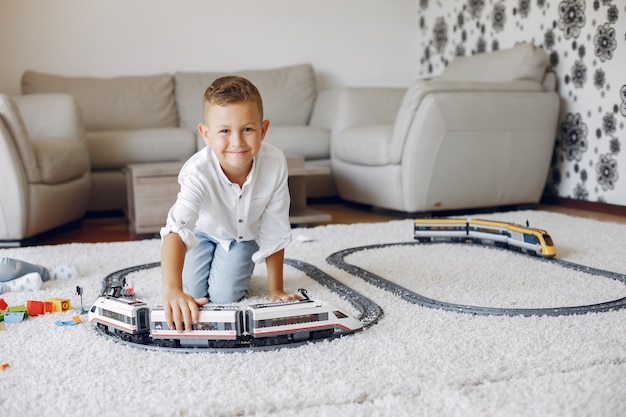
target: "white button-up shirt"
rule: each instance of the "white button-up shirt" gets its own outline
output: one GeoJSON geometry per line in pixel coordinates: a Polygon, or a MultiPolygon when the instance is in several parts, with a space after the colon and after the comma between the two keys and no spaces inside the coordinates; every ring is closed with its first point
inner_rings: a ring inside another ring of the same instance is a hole
{"type": "Polygon", "coordinates": [[[252,168],[243,186],[231,182],[224,173],[215,154],[210,147],[206,147],[194,154],[182,167],[178,177],[180,188],[176,201],[169,211],[165,227],[161,229],[160,234],[162,238],[171,232],[178,233],[189,251],[198,244],[193,232],[197,229],[216,239],[224,249],[228,250],[233,240],[242,241],[256,240],[260,249],[252,255],[252,260],[256,263],[263,262],[267,257],[286,247],[291,237],[289,217],[290,197],[288,187],[288,172],[286,160],[282,152],[268,143],[262,142],[260,150],[254,158],[252,168]]]}

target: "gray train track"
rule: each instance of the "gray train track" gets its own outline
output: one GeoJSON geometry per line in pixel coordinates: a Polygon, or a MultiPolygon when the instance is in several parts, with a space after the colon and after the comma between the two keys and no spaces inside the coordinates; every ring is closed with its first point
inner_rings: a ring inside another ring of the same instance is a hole
{"type": "MultiPolygon", "coordinates": [[[[349,255],[360,251],[395,246],[404,246],[445,243],[456,244],[468,244],[460,242],[415,242],[411,241],[388,244],[377,244],[345,249],[332,254],[326,259],[328,263],[337,267],[377,287],[394,294],[408,302],[427,307],[477,315],[538,316],[557,316],[583,314],[591,312],[606,312],[626,307],[626,297],[602,303],[587,305],[564,307],[538,308],[505,308],[485,307],[452,303],[426,297],[392,282],[376,274],[349,263],[344,259],[349,255]]],[[[616,280],[626,285],[626,275],[574,263],[555,258],[531,257],[540,261],[554,263],[562,267],[582,272],[594,276],[601,276],[616,280]]],[[[481,245],[506,251],[510,249],[486,245],[481,245]]],[[[515,251],[522,256],[529,256],[515,251]]]]}
{"type": "MultiPolygon", "coordinates": [[[[311,278],[340,296],[350,303],[359,313],[358,319],[364,327],[356,331],[362,330],[376,323],[383,315],[383,310],[373,301],[343,284],[339,281],[312,265],[302,261],[291,259],[285,259],[284,263],[301,271],[311,278]]],[[[251,350],[259,351],[280,349],[286,347],[295,347],[310,343],[327,340],[330,338],[302,341],[285,344],[266,346],[253,346],[245,343],[235,347],[166,347],[149,344],[144,344],[122,339],[116,335],[108,333],[97,327],[93,328],[102,335],[120,343],[142,349],[177,352],[182,353],[205,352],[226,352],[230,353],[251,350]]],[[[112,273],[103,278],[101,295],[109,295],[118,297],[122,292],[128,274],[142,270],[160,267],[160,262],[156,262],[129,267],[112,273]]],[[[343,337],[352,333],[344,333],[339,337],[343,337]]],[[[330,339],[338,337],[333,335],[330,339]]]]}

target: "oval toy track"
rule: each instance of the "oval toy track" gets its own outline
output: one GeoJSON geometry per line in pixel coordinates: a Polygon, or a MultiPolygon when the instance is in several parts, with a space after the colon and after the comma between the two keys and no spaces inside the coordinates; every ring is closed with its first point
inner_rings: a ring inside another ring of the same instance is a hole
{"type": "MultiPolygon", "coordinates": [[[[374,324],[383,316],[383,311],[375,302],[353,290],[314,266],[302,261],[285,258],[284,263],[301,271],[311,278],[348,301],[359,313],[358,320],[364,325],[357,332],[374,324]]],[[[273,350],[285,347],[294,347],[334,338],[338,336],[332,336],[326,339],[310,340],[270,346],[259,346],[243,345],[236,347],[217,348],[213,347],[166,347],[149,344],[143,344],[121,339],[117,335],[106,332],[94,325],[95,330],[102,335],[120,343],[143,349],[178,352],[237,352],[253,350],[273,350]]],[[[121,293],[124,286],[126,276],[131,273],[160,266],[160,261],[126,268],[112,273],[104,278],[102,284],[102,293],[118,297],[121,293]]]]}
{"type": "MultiPolygon", "coordinates": [[[[326,259],[328,263],[353,275],[377,287],[396,295],[407,302],[426,307],[479,315],[514,316],[556,316],[582,314],[593,312],[605,312],[626,307],[626,297],[596,304],[565,307],[537,308],[503,308],[456,304],[426,297],[392,282],[378,275],[345,261],[347,256],[360,251],[397,246],[406,246],[441,243],[458,244],[468,244],[460,242],[412,242],[405,242],[369,245],[342,250],[332,254],[326,259]]],[[[349,302],[359,313],[358,319],[363,325],[357,332],[374,324],[384,315],[382,309],[374,302],[312,265],[302,261],[291,259],[285,259],[284,263],[301,271],[311,278],[349,302]]],[[[124,340],[95,326],[94,328],[101,334],[121,343],[144,349],[180,352],[233,352],[251,350],[271,350],[286,347],[294,347],[316,342],[319,340],[306,340],[290,343],[268,346],[255,346],[244,344],[240,346],[223,348],[211,347],[164,347],[151,344],[145,344],[124,340]]],[[[154,268],[160,266],[158,262],[126,268],[112,273],[105,277],[102,284],[102,294],[119,297],[123,290],[127,275],[140,270],[154,268]]],[[[582,272],[594,276],[601,276],[616,280],[626,285],[626,275],[573,263],[555,258],[539,257],[532,257],[539,261],[554,263],[562,267],[582,272]]],[[[480,245],[501,250],[509,249],[488,245],[480,245]]]]}
{"type": "MultiPolygon", "coordinates": [[[[538,308],[501,308],[464,305],[432,299],[419,294],[392,282],[378,275],[345,261],[345,257],[355,252],[392,246],[404,246],[430,244],[436,244],[442,242],[402,242],[390,244],[378,244],[346,249],[332,254],[327,258],[327,262],[356,276],[377,287],[394,294],[411,303],[427,307],[465,313],[484,315],[533,316],[554,316],[584,314],[590,312],[605,312],[626,307],[626,297],[611,301],[589,305],[566,307],[538,308]]],[[[554,263],[562,267],[586,273],[586,274],[607,277],[626,284],[626,275],[590,267],[554,258],[532,257],[537,260],[554,263]]],[[[491,248],[508,251],[508,249],[487,245],[483,245],[491,248]]],[[[457,242],[444,242],[450,244],[468,244],[457,242]]],[[[516,252],[522,256],[529,256],[516,252]]]]}

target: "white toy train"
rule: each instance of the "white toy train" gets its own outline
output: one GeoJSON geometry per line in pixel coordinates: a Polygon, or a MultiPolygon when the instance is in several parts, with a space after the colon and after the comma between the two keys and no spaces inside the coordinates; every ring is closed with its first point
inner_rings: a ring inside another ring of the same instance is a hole
{"type": "Polygon", "coordinates": [[[517,224],[487,220],[471,219],[415,219],[414,224],[414,239],[421,241],[448,241],[473,242],[501,246],[531,254],[546,257],[552,257],[556,255],[556,250],[552,238],[545,230],[522,226],[517,224]]]}
{"type": "Polygon", "coordinates": [[[270,346],[333,337],[353,332],[362,328],[363,324],[355,318],[324,302],[311,300],[306,296],[306,292],[302,291],[305,298],[297,301],[277,302],[249,305],[244,310],[235,306],[215,305],[206,305],[200,308],[199,322],[193,326],[193,330],[180,332],[168,327],[163,307],[151,308],[144,302],[132,299],[103,296],[99,297],[88,312],[89,322],[104,332],[134,343],[155,345],[174,348],[183,347],[196,347],[233,348],[245,346],[270,346]]]}

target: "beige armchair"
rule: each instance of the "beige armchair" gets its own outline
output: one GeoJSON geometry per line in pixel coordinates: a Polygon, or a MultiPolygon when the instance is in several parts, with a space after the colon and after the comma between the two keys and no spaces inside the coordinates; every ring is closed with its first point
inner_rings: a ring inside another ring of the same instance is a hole
{"type": "Polygon", "coordinates": [[[455,59],[438,79],[416,82],[407,89],[389,88],[347,88],[327,91],[317,99],[327,102],[316,107],[325,109],[323,113],[313,115],[313,123],[327,123],[330,115],[334,115],[331,142],[331,167],[340,197],[346,200],[406,212],[423,212],[466,209],[534,203],[540,200],[545,184],[554,146],[559,110],[559,97],[555,92],[555,74],[547,73],[548,57],[541,49],[526,44],[507,50],[455,59]]]}
{"type": "Polygon", "coordinates": [[[73,98],[66,94],[40,94],[12,97],[0,94],[0,177],[3,185],[0,194],[0,246],[16,246],[24,243],[34,236],[82,218],[86,210],[90,192],[90,162],[80,115],[73,98]]]}

